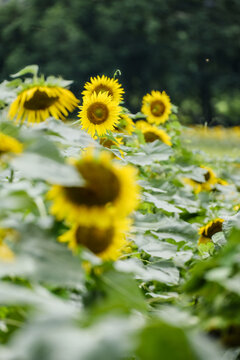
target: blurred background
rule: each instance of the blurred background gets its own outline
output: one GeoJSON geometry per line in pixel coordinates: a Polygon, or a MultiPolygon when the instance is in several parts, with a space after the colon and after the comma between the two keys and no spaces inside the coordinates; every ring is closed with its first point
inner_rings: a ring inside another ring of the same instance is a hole
{"type": "Polygon", "coordinates": [[[47,75],[61,75],[65,78],[74,80],[73,89],[77,97],[90,76],[101,74],[112,76],[117,68],[123,73],[119,80],[126,90],[125,102],[132,112],[140,111],[142,96],[153,89],[168,92],[173,103],[179,106],[181,121],[185,123],[232,126],[240,124],[240,22],[240,0],[234,0],[67,0],[0,0],[0,82],[28,64],[39,64],[41,72],[47,75]]]}

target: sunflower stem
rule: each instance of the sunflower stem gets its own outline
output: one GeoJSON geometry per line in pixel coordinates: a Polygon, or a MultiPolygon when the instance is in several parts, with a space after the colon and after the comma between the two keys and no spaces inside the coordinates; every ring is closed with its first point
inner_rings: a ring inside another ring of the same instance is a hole
{"type": "Polygon", "coordinates": [[[114,79],[115,80],[117,76],[121,76],[121,73],[120,69],[117,69],[114,73],[113,77],[114,79]]]}
{"type": "Polygon", "coordinates": [[[41,218],[43,218],[47,216],[47,212],[43,201],[41,197],[39,196],[35,198],[35,203],[37,207],[41,218]]]}
{"type": "Polygon", "coordinates": [[[11,169],[10,170],[9,183],[12,183],[14,179],[14,171],[15,170],[11,169]]]}

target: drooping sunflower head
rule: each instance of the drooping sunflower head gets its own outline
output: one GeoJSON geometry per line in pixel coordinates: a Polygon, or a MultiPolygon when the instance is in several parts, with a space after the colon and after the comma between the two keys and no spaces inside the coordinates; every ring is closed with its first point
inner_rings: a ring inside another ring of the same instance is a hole
{"type": "Polygon", "coordinates": [[[184,179],[184,182],[192,186],[194,190],[194,192],[198,194],[199,192],[204,191],[211,191],[216,184],[218,183],[218,179],[215,174],[213,170],[209,167],[203,166],[200,167],[205,170],[204,175],[203,173],[204,179],[204,181],[199,181],[187,178],[184,179]]]}
{"type": "Polygon", "coordinates": [[[118,124],[114,126],[114,130],[115,132],[119,132],[131,135],[135,128],[135,127],[134,123],[130,117],[125,114],[120,114],[119,116],[119,120],[118,124]]]}
{"type": "Polygon", "coordinates": [[[98,95],[95,91],[93,94],[84,97],[83,105],[79,107],[80,109],[79,115],[82,127],[82,128],[86,130],[93,136],[94,136],[96,132],[99,136],[106,134],[106,131],[113,130],[114,126],[118,123],[118,119],[120,111],[120,107],[119,107],[117,102],[112,100],[112,99],[107,92],[99,92],[98,95]]]}
{"type": "Polygon", "coordinates": [[[51,213],[59,219],[67,219],[70,221],[79,221],[79,217],[85,220],[85,224],[91,224],[93,220],[104,224],[107,219],[107,215],[116,213],[120,216],[124,216],[132,212],[136,208],[138,203],[139,189],[136,180],[136,169],[129,165],[121,166],[114,163],[111,158],[111,154],[107,152],[96,153],[91,150],[87,150],[80,160],[76,160],[74,165],[79,173],[85,181],[85,186],[71,187],[56,185],[53,186],[48,195],[48,198],[53,200],[53,204],[51,208],[51,213]]]}
{"type": "Polygon", "coordinates": [[[127,232],[129,229],[129,224],[128,220],[124,219],[119,220],[109,217],[107,224],[98,224],[94,223],[90,225],[82,224],[77,223],[68,231],[58,238],[60,242],[67,242],[70,249],[74,252],[78,250],[81,246],[86,248],[92,252],[97,256],[105,260],[117,260],[127,249],[129,243],[126,239],[127,232]]]}
{"type": "Polygon", "coordinates": [[[146,142],[152,142],[156,140],[159,140],[166,144],[166,145],[171,146],[172,144],[170,138],[170,136],[163,130],[149,124],[144,121],[138,121],[136,124],[136,126],[142,133],[146,142]]]}
{"type": "Polygon", "coordinates": [[[199,229],[199,231],[200,237],[198,241],[198,245],[200,244],[204,244],[210,241],[211,241],[212,236],[218,232],[220,232],[222,231],[222,227],[224,220],[220,218],[217,218],[211,221],[207,224],[199,229]]]}
{"type": "Polygon", "coordinates": [[[111,96],[111,99],[117,103],[118,103],[123,99],[123,95],[124,91],[117,79],[109,78],[103,75],[102,77],[98,76],[90,79],[90,82],[87,82],[84,87],[85,89],[82,93],[85,98],[85,96],[87,97],[91,96],[94,92],[97,94],[101,93],[105,93],[109,96],[111,96]]]}
{"type": "Polygon", "coordinates": [[[17,97],[13,102],[10,107],[8,115],[11,120],[15,118],[17,122],[23,122],[26,120],[30,123],[37,123],[45,121],[48,117],[52,116],[58,119],[63,119],[67,116],[69,112],[73,111],[78,104],[78,100],[71,91],[65,88],[55,85],[33,84],[29,87],[24,89],[19,93],[17,97]]]}
{"type": "Polygon", "coordinates": [[[151,94],[148,94],[143,97],[142,110],[141,108],[142,113],[146,115],[147,116],[147,120],[148,122],[157,124],[163,123],[168,119],[170,114],[171,114],[171,104],[169,96],[163,91],[162,93],[158,91],[152,91],[151,94]]]}
{"type": "Polygon", "coordinates": [[[11,154],[18,154],[22,152],[23,150],[23,146],[19,141],[12,137],[1,132],[0,133],[0,158],[5,155],[11,154]]]}

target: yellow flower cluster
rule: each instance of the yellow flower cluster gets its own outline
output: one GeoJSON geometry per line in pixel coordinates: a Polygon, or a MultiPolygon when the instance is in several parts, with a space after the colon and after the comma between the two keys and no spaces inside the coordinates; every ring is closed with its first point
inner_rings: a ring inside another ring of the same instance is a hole
{"type": "Polygon", "coordinates": [[[85,246],[96,255],[107,260],[113,260],[117,259],[128,245],[126,238],[126,233],[129,228],[129,220],[127,217],[138,205],[139,188],[136,182],[136,170],[131,166],[121,166],[113,162],[110,153],[105,151],[101,152],[97,152],[90,148],[83,154],[79,160],[74,160],[73,165],[79,173],[85,182],[83,186],[68,187],[66,186],[54,185],[48,194],[48,198],[53,201],[50,211],[59,220],[65,220],[71,227],[69,231],[61,236],[59,240],[63,242],[68,242],[71,249],[78,250],[79,245],[85,246]]]}

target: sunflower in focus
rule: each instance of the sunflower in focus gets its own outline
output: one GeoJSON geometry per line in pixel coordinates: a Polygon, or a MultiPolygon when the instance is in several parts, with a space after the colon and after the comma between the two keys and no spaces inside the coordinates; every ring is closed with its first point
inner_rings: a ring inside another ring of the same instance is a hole
{"type": "Polygon", "coordinates": [[[170,136],[163,130],[149,124],[144,121],[138,121],[136,124],[136,126],[142,133],[146,142],[152,142],[156,140],[159,140],[166,144],[166,145],[171,146],[172,144],[170,138],[170,136]]]}
{"type": "Polygon", "coordinates": [[[120,111],[120,107],[119,107],[117,102],[112,100],[112,99],[107,92],[102,92],[98,93],[94,92],[91,96],[85,96],[83,101],[83,105],[79,107],[80,109],[79,115],[82,127],[82,128],[86,130],[94,137],[96,132],[100,136],[105,134],[109,130],[113,130],[114,126],[118,123],[118,119],[120,111]]]}
{"type": "Polygon", "coordinates": [[[14,259],[14,255],[10,248],[6,245],[4,241],[6,237],[8,234],[8,230],[6,229],[0,228],[0,261],[12,261],[14,259]]]}
{"type": "Polygon", "coordinates": [[[212,236],[218,232],[220,232],[222,231],[222,227],[224,220],[220,218],[216,218],[208,223],[208,224],[200,228],[199,231],[200,237],[198,241],[198,245],[203,244],[205,244],[211,241],[212,236]]]}
{"type": "Polygon", "coordinates": [[[211,191],[218,182],[219,180],[211,168],[205,166],[201,166],[201,168],[205,170],[204,176],[204,180],[203,182],[194,180],[189,178],[184,178],[184,182],[187,184],[192,186],[194,190],[195,193],[197,194],[202,191],[211,191]]]}
{"type": "Polygon", "coordinates": [[[30,123],[37,123],[45,121],[48,117],[52,116],[58,119],[63,119],[67,116],[69,112],[73,111],[78,104],[78,100],[70,90],[64,88],[59,86],[45,85],[33,85],[29,88],[27,88],[20,92],[16,99],[13,102],[10,107],[8,115],[10,119],[16,118],[16,122],[23,122],[26,120],[30,123]]]}
{"type": "Polygon", "coordinates": [[[13,154],[18,154],[22,152],[23,150],[23,146],[19,141],[12,137],[1,132],[0,133],[0,158],[6,155],[13,154]]]}
{"type": "Polygon", "coordinates": [[[56,216],[59,220],[65,219],[72,222],[81,220],[86,225],[92,224],[92,222],[105,224],[108,219],[109,214],[117,214],[120,216],[125,216],[135,210],[138,204],[139,188],[136,182],[136,169],[129,165],[122,166],[113,162],[110,153],[105,151],[96,154],[93,149],[89,149],[79,160],[74,160],[74,165],[81,176],[85,181],[85,186],[71,187],[55,185],[50,190],[48,194],[48,199],[54,200],[50,210],[52,214],[56,216]]]}
{"type": "Polygon", "coordinates": [[[114,126],[114,131],[117,132],[123,133],[131,135],[135,128],[135,125],[131,118],[128,115],[124,114],[120,114],[119,117],[119,122],[118,124],[114,126]]]}
{"type": "Polygon", "coordinates": [[[141,112],[147,116],[147,121],[150,123],[154,123],[158,125],[167,121],[171,112],[171,104],[169,96],[163,91],[162,93],[158,91],[152,91],[151,94],[148,94],[143,97],[143,100],[141,112]]]}
{"type": "Polygon", "coordinates": [[[97,94],[101,93],[105,93],[109,96],[111,96],[111,99],[117,103],[121,103],[119,102],[123,100],[123,95],[124,91],[117,79],[109,78],[103,75],[104,76],[99,76],[92,78],[91,76],[90,81],[91,82],[87,82],[84,87],[85,89],[82,93],[83,96],[88,98],[89,97],[95,92],[97,94]]]}
{"type": "Polygon", "coordinates": [[[61,236],[57,239],[61,242],[67,242],[70,249],[74,252],[78,250],[82,246],[86,248],[92,252],[97,256],[105,260],[117,260],[123,253],[127,251],[129,247],[129,243],[126,239],[127,232],[129,231],[129,223],[128,219],[119,219],[117,220],[110,217],[107,224],[100,224],[93,223],[92,225],[80,224],[76,224],[68,231],[61,236]]]}

